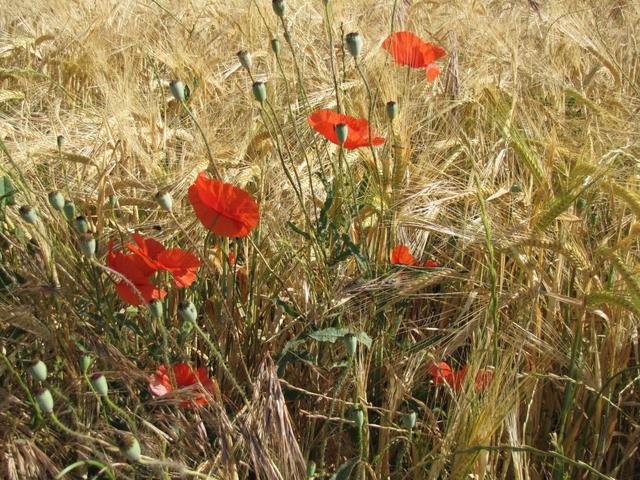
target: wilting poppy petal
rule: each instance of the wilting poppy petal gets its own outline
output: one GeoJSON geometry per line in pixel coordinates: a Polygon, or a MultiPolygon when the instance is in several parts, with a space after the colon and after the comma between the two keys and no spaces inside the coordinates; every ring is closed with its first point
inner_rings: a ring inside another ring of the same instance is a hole
{"type": "Polygon", "coordinates": [[[153,395],[158,397],[162,397],[166,395],[171,392],[171,385],[170,381],[165,365],[160,365],[155,373],[149,377],[149,386],[150,390],[153,395]]]}
{"type": "Polygon", "coordinates": [[[416,264],[415,258],[411,254],[407,246],[403,245],[399,245],[394,247],[391,254],[391,260],[392,264],[405,265],[412,266],[416,264]]]}
{"type": "MultiPolygon", "coordinates": [[[[386,38],[381,47],[390,53],[398,64],[403,65],[407,65],[414,68],[426,68],[432,63],[446,55],[445,50],[437,46],[427,42],[422,41],[418,36],[410,32],[396,32],[386,38]]],[[[429,78],[430,73],[427,70],[427,76],[430,81],[434,81],[429,78]]],[[[434,70],[431,74],[437,76],[434,70]]]]}
{"type": "Polygon", "coordinates": [[[198,218],[205,227],[217,235],[225,237],[245,237],[251,230],[257,226],[259,219],[259,213],[257,205],[252,196],[243,190],[232,185],[216,180],[207,178],[204,172],[201,172],[193,185],[189,188],[188,195],[190,201],[198,218]]]}
{"type": "Polygon", "coordinates": [[[354,149],[369,146],[370,142],[373,146],[383,145],[385,138],[374,136],[372,141],[369,140],[369,122],[365,119],[359,119],[350,116],[337,113],[331,110],[321,109],[310,114],[307,119],[309,125],[315,130],[336,145],[340,145],[336,132],[336,126],[339,124],[344,124],[348,126],[347,138],[344,144],[344,149],[354,149]]]}
{"type": "Polygon", "coordinates": [[[427,79],[429,82],[433,82],[438,77],[441,72],[439,66],[433,63],[429,64],[426,68],[426,73],[427,79]]]}

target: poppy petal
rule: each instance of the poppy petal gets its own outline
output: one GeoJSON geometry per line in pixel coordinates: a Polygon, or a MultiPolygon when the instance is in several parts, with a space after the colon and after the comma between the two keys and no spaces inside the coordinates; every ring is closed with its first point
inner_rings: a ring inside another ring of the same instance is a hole
{"type": "Polygon", "coordinates": [[[399,245],[394,247],[391,254],[391,260],[392,264],[404,265],[408,265],[410,266],[415,265],[416,262],[414,257],[411,254],[407,246],[403,245],[399,245]]]}
{"type": "Polygon", "coordinates": [[[440,68],[436,65],[436,64],[432,63],[426,67],[426,75],[427,79],[429,82],[433,82],[438,77],[441,72],[440,68]]]}

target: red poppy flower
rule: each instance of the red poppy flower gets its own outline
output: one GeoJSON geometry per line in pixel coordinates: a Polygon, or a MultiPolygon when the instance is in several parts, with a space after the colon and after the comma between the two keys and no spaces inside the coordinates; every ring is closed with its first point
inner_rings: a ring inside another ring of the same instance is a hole
{"type": "Polygon", "coordinates": [[[121,251],[113,252],[113,240],[109,244],[109,249],[106,260],[107,266],[124,276],[135,287],[135,291],[128,282],[121,280],[116,283],[116,292],[124,303],[137,306],[143,303],[140,294],[143,298],[147,303],[154,299],[160,299],[166,297],[166,292],[158,289],[150,283],[150,276],[153,274],[154,270],[135,254],[123,254],[121,251]]]}
{"type": "Polygon", "coordinates": [[[347,138],[344,144],[344,149],[355,149],[361,147],[365,147],[371,144],[375,146],[384,144],[385,138],[374,136],[371,141],[369,137],[369,122],[365,119],[358,119],[347,115],[343,115],[330,110],[322,109],[314,112],[309,115],[307,119],[310,126],[334,144],[340,145],[335,129],[337,125],[344,124],[348,126],[347,138]]]}
{"type": "MultiPolygon", "coordinates": [[[[468,364],[458,371],[454,371],[446,362],[439,362],[429,366],[427,370],[433,377],[433,383],[437,385],[447,384],[455,391],[462,391],[468,370],[468,364]]],[[[493,371],[481,369],[476,375],[474,385],[475,391],[479,393],[490,385],[493,379],[493,371]]]]}
{"type": "Polygon", "coordinates": [[[408,247],[404,245],[399,245],[394,247],[391,254],[391,260],[392,264],[412,266],[416,264],[416,260],[410,252],[408,247]]]}
{"type": "Polygon", "coordinates": [[[428,373],[433,376],[433,380],[434,384],[441,385],[446,383],[451,385],[453,383],[454,373],[453,369],[445,362],[439,362],[430,365],[427,369],[428,373]]]}
{"type": "Polygon", "coordinates": [[[177,363],[172,366],[177,388],[174,389],[172,385],[165,365],[160,365],[155,373],[149,377],[149,387],[153,395],[157,397],[175,397],[181,399],[179,405],[183,408],[198,405],[206,405],[209,400],[209,395],[217,396],[218,387],[214,380],[210,379],[206,368],[201,368],[195,369],[184,363],[177,363]]]}
{"type": "Polygon", "coordinates": [[[432,260],[428,260],[422,264],[423,267],[430,268],[436,268],[440,266],[439,262],[432,260]]]}
{"type": "Polygon", "coordinates": [[[439,67],[433,63],[447,54],[445,50],[437,46],[423,41],[412,32],[402,32],[396,32],[386,38],[381,47],[389,52],[399,65],[407,65],[414,68],[425,68],[428,81],[434,81],[440,72],[439,67]]]}
{"type": "Polygon", "coordinates": [[[258,206],[252,196],[243,190],[232,185],[208,178],[205,173],[201,172],[193,185],[189,188],[188,196],[196,215],[205,228],[220,236],[227,237],[245,237],[258,224],[259,216],[258,206]]]}
{"type": "Polygon", "coordinates": [[[187,287],[195,281],[196,277],[196,272],[200,265],[199,259],[190,253],[178,248],[165,249],[163,245],[152,239],[146,239],[138,234],[133,234],[132,237],[137,245],[126,243],[127,248],[131,251],[153,271],[164,270],[170,272],[173,277],[175,285],[179,288],[187,287]]]}

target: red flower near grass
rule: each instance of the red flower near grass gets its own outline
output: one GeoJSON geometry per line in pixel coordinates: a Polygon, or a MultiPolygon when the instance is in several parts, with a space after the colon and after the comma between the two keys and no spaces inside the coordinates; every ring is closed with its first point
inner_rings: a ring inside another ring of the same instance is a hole
{"type": "MultiPolygon", "coordinates": [[[[427,371],[433,378],[433,383],[437,385],[448,384],[454,391],[458,392],[463,389],[468,369],[468,364],[458,371],[453,370],[446,362],[438,362],[429,366],[427,371]]],[[[478,393],[484,390],[492,383],[494,372],[490,370],[480,369],[476,375],[474,388],[478,393]]]]}
{"type": "Polygon", "coordinates": [[[128,254],[113,250],[113,240],[109,244],[109,249],[106,260],[107,266],[124,276],[129,282],[121,280],[116,285],[116,292],[123,302],[132,305],[140,305],[144,302],[148,303],[152,300],[164,298],[167,292],[157,289],[151,282],[151,276],[157,271],[167,271],[172,274],[175,285],[179,288],[183,288],[192,284],[196,278],[196,272],[200,265],[199,259],[190,253],[178,248],[165,249],[163,245],[152,239],[146,239],[138,234],[132,234],[135,244],[127,242],[126,246],[132,253],[128,254]]]}
{"type": "Polygon", "coordinates": [[[189,200],[198,218],[205,228],[217,235],[225,237],[243,237],[248,235],[251,230],[257,226],[259,219],[259,213],[257,204],[251,195],[245,191],[232,185],[213,179],[209,179],[204,172],[200,172],[194,184],[189,189],[188,194],[189,200]]]}
{"type": "Polygon", "coordinates": [[[396,32],[386,38],[381,47],[390,53],[398,64],[403,65],[407,65],[413,68],[425,68],[428,81],[434,81],[440,73],[440,68],[434,62],[446,55],[445,50],[440,47],[427,42],[422,41],[419,37],[410,32],[402,31],[404,32],[396,32]]]}
{"type": "Polygon", "coordinates": [[[397,265],[403,265],[417,267],[436,268],[440,266],[440,265],[437,261],[431,260],[424,262],[418,262],[413,256],[410,252],[409,248],[404,245],[398,245],[393,248],[391,255],[391,263],[397,265]]]}
{"type": "Polygon", "coordinates": [[[382,137],[374,136],[371,141],[369,137],[369,122],[365,119],[358,119],[347,115],[343,115],[330,110],[322,109],[314,112],[309,115],[307,119],[309,125],[315,130],[336,145],[340,145],[336,132],[336,126],[340,124],[346,125],[348,129],[347,138],[344,144],[344,148],[349,150],[368,146],[371,144],[375,146],[384,144],[385,139],[382,137]]]}
{"type": "Polygon", "coordinates": [[[171,385],[171,381],[165,365],[160,365],[154,374],[149,377],[149,387],[152,394],[157,397],[176,398],[180,400],[179,406],[183,408],[192,407],[198,405],[202,406],[208,404],[210,396],[217,398],[219,397],[219,389],[215,380],[211,379],[206,368],[201,368],[195,369],[185,363],[177,363],[172,366],[176,382],[176,389],[171,385]]]}

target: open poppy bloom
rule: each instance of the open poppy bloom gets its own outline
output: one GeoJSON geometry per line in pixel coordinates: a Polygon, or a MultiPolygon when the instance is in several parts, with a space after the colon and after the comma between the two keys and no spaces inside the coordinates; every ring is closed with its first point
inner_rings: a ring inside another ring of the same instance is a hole
{"type": "MultiPolygon", "coordinates": [[[[445,362],[438,362],[429,366],[427,370],[430,375],[432,375],[434,384],[439,385],[448,384],[453,390],[458,392],[463,389],[469,365],[465,365],[462,369],[455,371],[445,362]]],[[[493,379],[493,371],[490,370],[480,369],[476,375],[474,388],[476,392],[480,392],[487,388],[491,383],[493,379]]]]}
{"type": "Polygon", "coordinates": [[[371,145],[377,146],[383,144],[385,140],[383,137],[374,136],[371,141],[369,137],[369,122],[365,119],[359,119],[347,115],[343,115],[327,109],[321,109],[310,114],[307,119],[309,125],[315,130],[336,145],[340,145],[336,131],[336,126],[342,124],[347,126],[347,138],[343,145],[345,149],[354,149],[371,145]]]}
{"type": "Polygon", "coordinates": [[[441,266],[437,261],[431,260],[423,262],[418,262],[413,256],[410,252],[407,246],[403,245],[398,245],[394,247],[391,253],[391,263],[395,265],[403,265],[417,267],[435,268],[441,266]]]}
{"type": "Polygon", "coordinates": [[[434,81],[440,73],[440,68],[434,62],[446,55],[445,50],[440,47],[427,42],[422,41],[418,36],[410,32],[403,31],[401,32],[396,32],[386,38],[381,47],[390,53],[398,64],[403,65],[407,65],[413,68],[425,68],[428,81],[434,81]]]}
{"type": "Polygon", "coordinates": [[[245,191],[232,185],[213,179],[209,179],[204,172],[200,172],[194,184],[189,189],[188,194],[189,200],[198,218],[205,228],[217,235],[225,237],[243,237],[248,235],[251,230],[257,226],[259,219],[259,213],[257,204],[251,195],[245,191]]]}
{"type": "Polygon", "coordinates": [[[217,383],[209,377],[207,368],[201,368],[195,369],[185,363],[177,363],[172,366],[176,382],[176,388],[173,387],[165,365],[160,365],[154,374],[149,377],[149,387],[152,394],[157,397],[176,398],[181,400],[179,404],[181,408],[206,405],[209,401],[209,394],[215,398],[219,396],[219,391],[217,383]]]}

